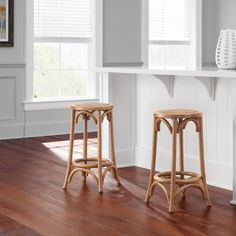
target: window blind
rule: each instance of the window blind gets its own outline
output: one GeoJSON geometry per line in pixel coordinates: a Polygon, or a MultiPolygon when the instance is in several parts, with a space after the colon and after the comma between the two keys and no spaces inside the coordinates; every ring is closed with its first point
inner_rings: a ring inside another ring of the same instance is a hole
{"type": "Polygon", "coordinates": [[[152,41],[190,41],[189,16],[189,0],[149,0],[149,40],[152,41]]]}
{"type": "Polygon", "coordinates": [[[34,0],[34,36],[37,38],[57,37],[72,38],[90,38],[92,35],[92,0],[34,0]]]}

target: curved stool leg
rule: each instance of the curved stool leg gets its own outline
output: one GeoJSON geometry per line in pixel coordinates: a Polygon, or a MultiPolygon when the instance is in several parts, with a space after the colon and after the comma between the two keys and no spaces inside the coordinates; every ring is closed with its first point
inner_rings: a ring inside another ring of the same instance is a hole
{"type": "Polygon", "coordinates": [[[102,191],[103,193],[103,184],[102,167],[102,118],[101,111],[98,111],[98,120],[97,129],[98,135],[97,133],[98,137],[98,186],[100,194],[102,191]]]}
{"type": "Polygon", "coordinates": [[[73,155],[74,139],[75,120],[75,112],[74,109],[71,113],[71,123],[70,127],[71,125],[70,132],[70,141],[69,152],[69,156],[68,161],[66,174],[64,183],[63,188],[64,189],[66,189],[68,184],[70,172],[71,172],[72,162],[73,155]]]}
{"type": "Polygon", "coordinates": [[[176,187],[176,146],[177,132],[177,128],[178,124],[176,119],[173,119],[173,123],[172,138],[172,162],[171,177],[170,194],[170,199],[169,212],[174,212],[175,193],[176,187]]]}
{"type": "Polygon", "coordinates": [[[157,136],[158,130],[157,132],[156,122],[157,120],[154,115],[154,119],[153,136],[152,153],[152,158],[150,174],[148,188],[145,199],[145,202],[148,202],[151,196],[152,189],[151,187],[154,180],[153,178],[154,176],[156,163],[156,159],[157,143],[157,136]]]}
{"type": "Polygon", "coordinates": [[[198,134],[199,138],[199,143],[200,161],[200,166],[202,179],[204,191],[204,196],[208,207],[212,205],[209,196],[208,189],[206,179],[205,169],[204,154],[204,149],[203,132],[203,126],[202,117],[200,117],[199,120],[199,130],[198,134]]]}
{"type": "Polygon", "coordinates": [[[110,152],[111,150],[111,156],[113,163],[113,165],[114,177],[116,181],[118,186],[121,184],[118,173],[117,168],[115,154],[115,148],[114,139],[113,122],[113,117],[112,110],[109,114],[110,118],[109,116],[109,123],[110,139],[110,143],[111,147],[110,152]]]}
{"type": "MultiPolygon", "coordinates": [[[[181,173],[185,172],[184,171],[184,144],[183,129],[180,128],[179,133],[179,168],[181,173]]],[[[185,189],[182,193],[182,196],[186,196],[185,195],[186,190],[185,189]]],[[[183,174],[180,174],[180,178],[183,179],[184,179],[184,178],[183,174]]],[[[183,122],[182,121],[182,119],[179,119],[179,123],[183,122]]]]}
{"type": "MultiPolygon", "coordinates": [[[[84,163],[87,164],[87,155],[88,139],[88,118],[86,114],[83,117],[84,128],[83,135],[83,155],[84,163]]],[[[82,172],[82,176],[84,177],[84,180],[86,180],[87,174],[86,172],[82,172]]]]}

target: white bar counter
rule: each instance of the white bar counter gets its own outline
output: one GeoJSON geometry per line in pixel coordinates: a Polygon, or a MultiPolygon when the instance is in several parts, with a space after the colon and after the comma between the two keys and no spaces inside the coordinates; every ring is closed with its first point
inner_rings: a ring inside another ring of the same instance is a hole
{"type": "MultiPolygon", "coordinates": [[[[210,100],[214,102],[216,93],[217,81],[219,78],[236,80],[236,70],[219,70],[215,67],[205,67],[195,70],[187,70],[177,69],[165,70],[152,68],[138,67],[99,67],[94,70],[100,76],[101,95],[100,93],[101,102],[112,102],[117,101],[122,98],[127,91],[122,90],[114,94],[114,88],[118,88],[120,76],[130,75],[127,78],[131,78],[131,82],[132,88],[129,93],[133,93],[131,99],[126,99],[127,103],[133,103],[129,106],[123,101],[122,105],[118,105],[117,120],[116,126],[124,128],[124,134],[118,132],[121,140],[119,143],[124,145],[119,149],[128,150],[126,154],[122,154],[123,158],[127,158],[127,163],[123,162],[120,166],[125,166],[132,163],[132,158],[134,158],[137,153],[135,147],[138,134],[136,132],[136,107],[139,105],[135,103],[137,99],[135,89],[136,78],[141,78],[142,75],[148,75],[153,76],[161,81],[165,87],[170,97],[174,99],[175,79],[177,77],[189,77],[189,79],[196,79],[206,88],[210,100]],[[119,116],[119,112],[126,112],[129,114],[128,126],[124,127],[124,120],[121,120],[119,116]],[[128,141],[124,136],[130,139],[130,149],[125,146],[128,141]],[[114,81],[115,85],[112,85],[110,78],[114,81]],[[130,107],[124,108],[123,104],[130,107]],[[122,109],[123,106],[124,111],[122,109]]],[[[236,114],[236,89],[234,85],[233,109],[232,119],[228,119],[233,121],[232,127],[233,127],[232,135],[233,151],[231,152],[233,156],[233,199],[230,204],[236,205],[236,114]]],[[[123,85],[123,90],[127,89],[123,85]]],[[[219,170],[219,176],[221,171],[219,170]]],[[[118,151],[118,157],[119,155],[119,150],[118,151]]],[[[142,78],[147,78],[143,76],[142,78]]]]}

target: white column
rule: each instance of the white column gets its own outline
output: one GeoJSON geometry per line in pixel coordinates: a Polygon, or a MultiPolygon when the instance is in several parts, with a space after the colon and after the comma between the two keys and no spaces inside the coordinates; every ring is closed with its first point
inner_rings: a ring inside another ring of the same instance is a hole
{"type": "MultiPolygon", "coordinates": [[[[111,100],[111,90],[110,85],[111,83],[109,79],[109,73],[99,73],[99,87],[100,85],[99,93],[100,91],[99,98],[101,103],[112,103],[111,100]]],[[[105,119],[102,125],[102,148],[103,158],[110,158],[109,153],[109,130],[108,123],[105,119]]]]}
{"type": "Polygon", "coordinates": [[[232,199],[231,204],[236,205],[236,116],[235,111],[234,109],[234,113],[233,128],[233,201],[232,199]]]}
{"type": "MultiPolygon", "coordinates": [[[[115,144],[116,158],[118,167],[131,166],[135,164],[135,156],[136,126],[136,75],[130,74],[124,74],[100,73],[100,102],[106,103],[110,103],[114,105],[113,115],[114,127],[114,134],[115,144]]],[[[103,122],[103,137],[102,135],[103,143],[103,151],[104,157],[109,157],[109,132],[107,122],[103,122]]]]}
{"type": "Polygon", "coordinates": [[[236,205],[236,81],[235,81],[236,79],[234,79],[234,84],[233,82],[234,89],[233,100],[234,104],[233,119],[233,200],[231,202],[232,205],[236,205]]]}

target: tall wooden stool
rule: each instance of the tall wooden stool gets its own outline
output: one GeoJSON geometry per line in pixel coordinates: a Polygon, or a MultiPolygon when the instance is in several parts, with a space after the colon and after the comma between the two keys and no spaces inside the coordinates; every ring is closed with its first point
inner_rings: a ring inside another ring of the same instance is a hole
{"type": "Polygon", "coordinates": [[[114,143],[113,130],[113,115],[112,113],[113,105],[109,104],[99,103],[95,103],[91,104],[80,104],[71,106],[71,120],[70,139],[69,156],[66,175],[63,187],[63,189],[66,189],[69,182],[71,182],[72,178],[76,172],[82,172],[85,180],[87,175],[90,173],[95,180],[98,186],[99,192],[103,192],[103,185],[105,177],[108,171],[111,171],[118,185],[120,184],[116,163],[114,143]],[[78,121],[81,116],[83,120],[84,131],[83,134],[83,158],[75,160],[73,160],[74,134],[75,130],[75,126],[78,121]],[[97,131],[98,151],[97,157],[88,157],[87,153],[88,145],[88,121],[91,117],[95,123],[97,127],[97,131]],[[102,123],[106,117],[109,123],[110,143],[110,151],[111,159],[102,159],[102,123]],[[92,169],[97,169],[98,171],[97,176],[92,169]]]}
{"type": "Polygon", "coordinates": [[[159,111],[154,113],[153,147],[152,148],[152,161],[151,166],[149,183],[147,192],[145,202],[148,202],[150,198],[153,194],[154,187],[157,186],[161,187],[164,191],[169,205],[169,212],[174,212],[174,206],[176,201],[182,193],[184,195],[187,188],[191,187],[195,187],[199,188],[202,192],[207,206],[211,206],[211,202],[210,202],[206,180],[204,157],[203,127],[202,117],[202,113],[198,111],[192,110],[188,110],[178,109],[176,110],[165,110],[159,111]],[[200,165],[200,170],[201,174],[199,174],[187,171],[184,170],[184,154],[183,135],[183,131],[189,121],[195,122],[196,128],[197,133],[198,131],[199,143],[200,165]],[[172,166],[171,171],[155,173],[156,160],[157,142],[157,135],[160,130],[160,123],[164,123],[167,127],[172,135],[172,166]],[[176,171],[176,151],[177,133],[179,136],[179,171],[176,171]],[[169,122],[170,119],[172,122],[172,126],[169,122]]]}

